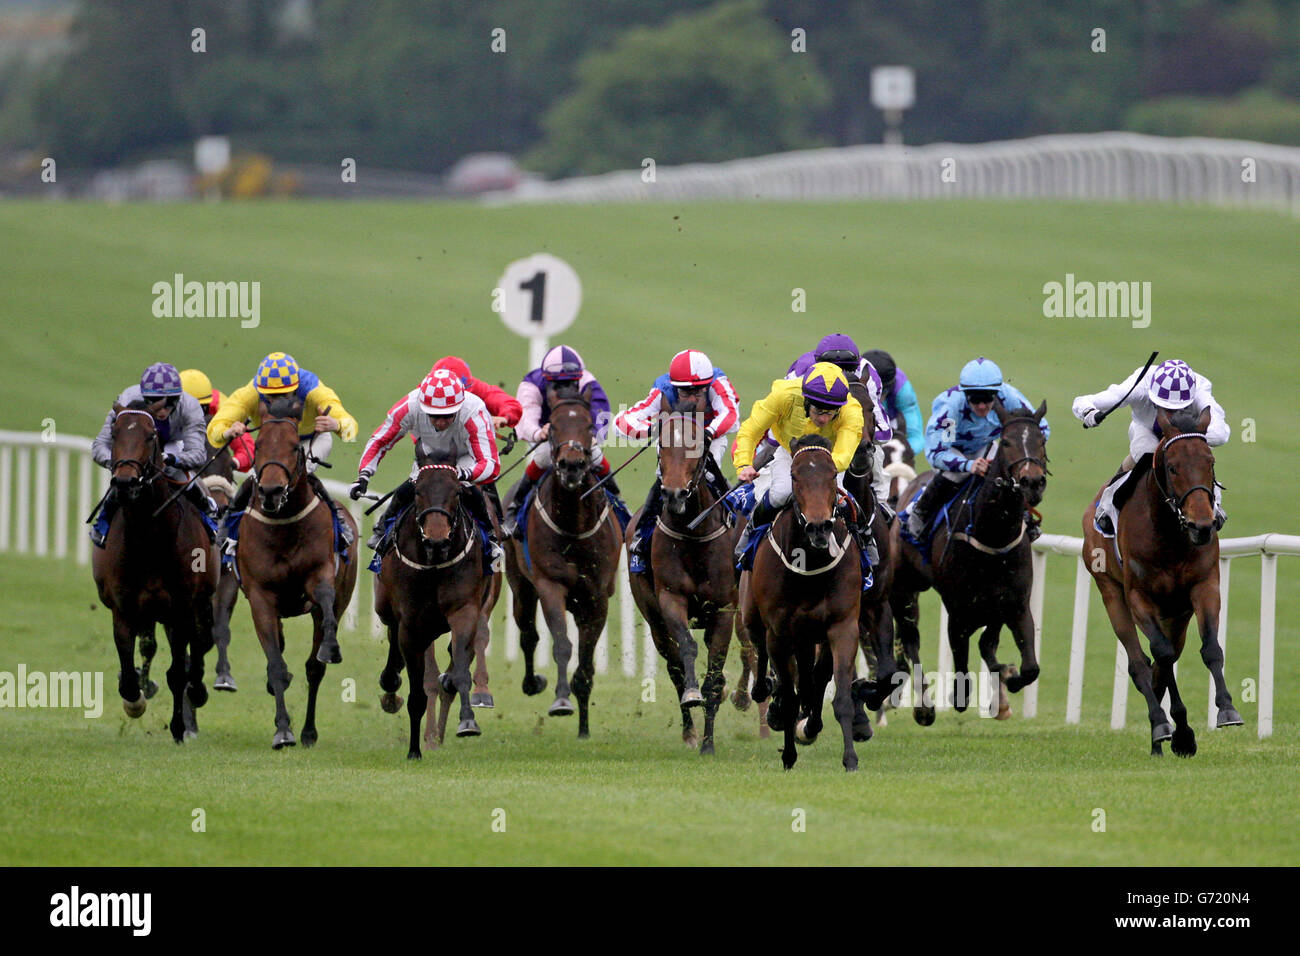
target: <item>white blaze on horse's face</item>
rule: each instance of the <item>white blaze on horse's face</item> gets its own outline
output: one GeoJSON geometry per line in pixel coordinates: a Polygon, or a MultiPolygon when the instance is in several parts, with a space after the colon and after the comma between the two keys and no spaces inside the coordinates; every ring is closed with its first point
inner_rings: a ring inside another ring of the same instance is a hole
{"type": "Polygon", "coordinates": [[[667,418],[660,437],[660,450],[661,484],[666,505],[671,513],[680,515],[685,512],[694,482],[695,473],[701,463],[699,456],[691,457],[688,452],[699,449],[701,444],[698,430],[692,430],[688,436],[685,415],[675,414],[667,418]],[[663,450],[671,450],[671,454],[664,456],[663,450]]]}

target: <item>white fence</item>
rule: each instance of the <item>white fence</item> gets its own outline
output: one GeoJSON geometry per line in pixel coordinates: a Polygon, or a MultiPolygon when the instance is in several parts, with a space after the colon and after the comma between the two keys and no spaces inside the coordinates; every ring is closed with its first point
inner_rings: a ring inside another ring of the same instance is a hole
{"type": "MultiPolygon", "coordinates": [[[[89,563],[90,545],[83,520],[108,485],[108,472],[90,462],[90,439],[0,430],[0,551],[68,557],[71,539],[78,564],[89,563]],[[72,480],[73,458],[76,462],[76,482],[72,480]]],[[[1220,540],[1221,600],[1219,642],[1227,646],[1230,562],[1236,558],[1259,555],[1261,560],[1260,655],[1257,689],[1259,737],[1271,736],[1273,725],[1276,581],[1278,554],[1300,554],[1300,536],[1270,534],[1220,540]]],[[[1061,554],[1077,558],[1070,645],[1065,721],[1074,725],[1080,723],[1089,605],[1094,585],[1081,556],[1082,538],[1045,534],[1035,544],[1031,605],[1035,622],[1035,647],[1042,662],[1041,651],[1047,555],[1061,554]]],[[[597,650],[597,673],[608,673],[613,630],[617,629],[619,669],[626,676],[655,677],[660,666],[657,651],[631,596],[625,564],[621,563],[608,625],[597,650]]],[[[345,629],[357,630],[364,602],[372,636],[381,636],[381,625],[373,610],[373,575],[362,568],[358,589],[342,623],[345,629]]],[[[1111,728],[1124,728],[1129,681],[1124,651],[1118,641],[1112,695],[1111,728]]],[[[353,513],[364,540],[370,525],[363,522],[363,503],[348,502],[346,484],[326,479],[325,486],[353,513]]],[[[507,662],[519,659],[519,634],[507,610],[503,652],[507,662]]],[[[941,610],[939,625],[939,671],[946,674],[952,670],[946,632],[946,616],[941,610]]],[[[1023,717],[1037,716],[1038,683],[1023,689],[1023,717]]],[[[550,643],[543,626],[535,663],[541,667],[549,662],[550,643]]],[[[1211,680],[1207,722],[1213,728],[1216,712],[1211,680]]],[[[357,542],[364,561],[369,553],[357,542]]],[[[947,706],[941,694],[936,706],[947,706]]]]}
{"type": "Polygon", "coordinates": [[[651,182],[644,181],[650,171],[639,168],[551,182],[528,183],[512,193],[494,194],[491,202],[606,202],[716,200],[780,200],[990,198],[1181,202],[1271,208],[1300,215],[1300,149],[1252,142],[1198,138],[1169,138],[1119,132],[1048,136],[980,144],[934,144],[910,147],[869,145],[791,152],[719,163],[657,167],[651,182]]]}

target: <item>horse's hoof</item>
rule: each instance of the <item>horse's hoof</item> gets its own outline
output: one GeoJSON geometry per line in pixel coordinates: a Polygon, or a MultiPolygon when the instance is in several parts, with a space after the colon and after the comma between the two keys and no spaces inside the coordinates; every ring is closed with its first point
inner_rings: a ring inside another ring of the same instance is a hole
{"type": "Polygon", "coordinates": [[[856,757],[844,759],[843,764],[846,772],[856,772],[858,768],[858,762],[856,757]]]}
{"type": "Polygon", "coordinates": [[[403,703],[403,698],[395,693],[390,693],[381,694],[380,700],[381,708],[384,712],[391,714],[398,713],[403,703]]]}
{"type": "Polygon", "coordinates": [[[751,705],[751,697],[747,692],[741,689],[737,689],[731,696],[731,700],[735,709],[742,712],[746,711],[751,705]]]}
{"type": "Polygon", "coordinates": [[[275,733],[272,743],[273,750],[279,750],[287,746],[291,747],[296,745],[296,741],[293,734],[290,730],[282,730],[275,733]]]}
{"type": "Polygon", "coordinates": [[[524,677],[522,684],[522,690],[525,695],[533,696],[542,692],[547,686],[547,679],[544,675],[536,674],[531,677],[524,677]]]}
{"type": "Polygon", "coordinates": [[[693,731],[687,731],[682,733],[682,741],[685,746],[691,749],[694,749],[700,746],[700,737],[693,731]]]}
{"type": "Polygon", "coordinates": [[[855,716],[852,725],[852,739],[857,742],[865,742],[870,740],[873,735],[873,730],[869,718],[864,714],[855,716]]]}
{"type": "Polygon", "coordinates": [[[151,699],[158,693],[159,685],[149,678],[143,685],[143,693],[145,698],[151,699]]]}
{"type": "Polygon", "coordinates": [[[214,681],[214,689],[219,691],[236,692],[237,688],[236,684],[232,676],[227,672],[219,672],[214,681]]]}
{"type": "Polygon", "coordinates": [[[454,695],[456,691],[453,679],[449,673],[444,672],[439,675],[438,681],[442,692],[450,695],[454,695]]]}
{"type": "Polygon", "coordinates": [[[700,745],[699,752],[701,756],[711,756],[715,755],[715,749],[714,744],[711,738],[707,739],[700,745]]]}
{"type": "Polygon", "coordinates": [[[1008,720],[1012,715],[1013,711],[1009,704],[1000,707],[994,718],[998,720],[1008,720]]]}
{"type": "Polygon", "coordinates": [[[1190,726],[1185,729],[1176,729],[1171,740],[1171,751],[1177,756],[1187,758],[1194,756],[1197,752],[1197,746],[1194,733],[1190,726]]]}
{"type": "Polygon", "coordinates": [[[569,716],[574,714],[575,709],[571,701],[566,697],[560,697],[555,699],[548,709],[548,716],[569,716]]]}
{"type": "Polygon", "coordinates": [[[779,708],[775,707],[770,707],[768,711],[766,721],[769,728],[773,731],[780,732],[784,732],[784,723],[780,716],[779,708]]]}
{"type": "Polygon", "coordinates": [[[470,702],[473,708],[494,709],[494,699],[490,693],[482,692],[476,692],[471,695],[470,702]]]}
{"type": "Polygon", "coordinates": [[[186,728],[183,733],[182,739],[185,740],[197,739],[199,735],[198,731],[195,729],[186,728]]]}
{"type": "Polygon", "coordinates": [[[769,699],[772,692],[772,683],[769,677],[755,677],[751,692],[751,696],[754,701],[758,703],[762,703],[769,699]]]}
{"type": "Polygon", "coordinates": [[[814,743],[818,735],[817,733],[808,734],[808,726],[810,722],[810,718],[803,718],[796,721],[795,732],[795,739],[797,743],[806,745],[814,743]]]}
{"type": "Polygon", "coordinates": [[[209,695],[206,686],[201,682],[197,684],[188,684],[186,690],[187,696],[192,707],[196,709],[203,707],[209,699],[209,695]]]}
{"type": "Polygon", "coordinates": [[[704,698],[699,689],[691,687],[684,690],[681,696],[680,703],[681,707],[691,707],[702,706],[705,702],[704,698]]]}
{"type": "Polygon", "coordinates": [[[139,718],[146,712],[147,706],[146,696],[142,693],[135,701],[123,701],[123,708],[128,717],[135,718],[139,718]]]}
{"type": "Polygon", "coordinates": [[[419,750],[409,750],[407,756],[407,760],[422,760],[422,755],[419,750]]]}
{"type": "Polygon", "coordinates": [[[318,740],[317,730],[304,728],[301,733],[301,744],[306,748],[312,747],[318,740]]]}
{"type": "Polygon", "coordinates": [[[1174,735],[1174,726],[1166,722],[1154,726],[1152,729],[1151,739],[1153,744],[1157,744],[1166,741],[1171,740],[1174,735]]]}
{"type": "Polygon", "coordinates": [[[1244,724],[1244,720],[1236,710],[1231,707],[1227,707],[1219,710],[1216,721],[1216,728],[1232,726],[1240,726],[1244,724]]]}
{"type": "Polygon", "coordinates": [[[337,642],[327,644],[322,644],[318,650],[316,656],[318,662],[326,664],[337,664],[342,662],[341,650],[337,642]]]}
{"type": "Polygon", "coordinates": [[[913,708],[914,721],[921,726],[930,726],[934,724],[936,717],[936,712],[934,706],[923,706],[913,708]]]}
{"type": "Polygon", "coordinates": [[[461,720],[457,728],[456,737],[475,737],[481,735],[481,731],[477,723],[473,718],[461,720]]]}

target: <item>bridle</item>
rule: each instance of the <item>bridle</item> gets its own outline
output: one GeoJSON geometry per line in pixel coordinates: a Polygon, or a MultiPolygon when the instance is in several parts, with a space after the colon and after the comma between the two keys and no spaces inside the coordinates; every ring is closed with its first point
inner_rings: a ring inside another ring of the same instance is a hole
{"type": "MultiPolygon", "coordinates": [[[[298,442],[295,448],[295,460],[292,468],[276,458],[263,463],[254,473],[254,480],[257,486],[261,487],[265,471],[272,466],[280,468],[286,474],[286,484],[281,494],[281,501],[273,507],[273,511],[278,511],[285,506],[289,494],[297,485],[303,469],[305,454],[302,444],[298,442]]],[[[295,426],[295,437],[300,421],[285,416],[262,419],[260,428],[264,429],[267,424],[278,423],[288,423],[295,426]]]]}
{"type": "MultiPolygon", "coordinates": [[[[1160,468],[1153,467],[1153,478],[1164,502],[1172,509],[1178,520],[1181,529],[1186,530],[1192,525],[1192,521],[1185,514],[1182,509],[1187,499],[1197,491],[1203,491],[1209,496],[1212,508],[1214,503],[1214,488],[1196,484],[1179,497],[1172,490],[1168,460],[1166,451],[1169,445],[1184,439],[1201,439],[1209,446],[1208,437],[1198,432],[1185,432],[1163,440],[1156,453],[1160,456],[1160,468]],[[1165,480],[1161,481],[1162,472],[1165,480]]],[[[1213,462],[1211,462],[1212,485],[1222,487],[1213,476],[1213,462]]]]}
{"type": "MultiPolygon", "coordinates": [[[[440,514],[446,517],[453,535],[464,521],[463,509],[458,506],[454,512],[439,506],[430,506],[417,513],[415,520],[423,544],[434,545],[439,544],[427,537],[424,532],[423,522],[426,517],[432,514],[440,514]]],[[[420,474],[426,471],[433,471],[442,470],[449,471],[456,475],[457,469],[453,466],[442,464],[426,464],[418,468],[414,481],[418,482],[420,474]]]]}
{"type": "MultiPolygon", "coordinates": [[[[701,452],[691,478],[686,487],[687,497],[693,494],[705,472],[707,466],[708,448],[703,445],[703,429],[701,429],[701,452]]],[[[668,417],[668,422],[672,422],[674,418],[678,421],[683,422],[687,420],[685,413],[671,413],[668,417]]],[[[662,439],[663,430],[661,426],[660,436],[661,434],[660,452],[663,448],[662,439]]],[[[669,446],[670,447],[686,447],[685,445],[669,446]]]]}
{"type": "MultiPolygon", "coordinates": [[[[1016,475],[1016,469],[1025,464],[1035,464],[1042,468],[1044,475],[1052,475],[1048,466],[1048,459],[1045,452],[1041,458],[1028,454],[1027,436],[1021,436],[1021,450],[1026,453],[1023,457],[1016,459],[1002,468],[1007,472],[1007,476],[999,475],[993,479],[994,486],[1001,489],[1006,487],[1017,494],[1021,494],[1023,475],[1016,475]]],[[[1025,418],[1024,423],[1027,428],[1038,428],[1037,422],[1025,418]]],[[[1004,424],[1002,434],[1003,438],[1007,437],[1007,426],[1014,423],[1015,419],[1004,424]]]]}
{"type": "MultiPolygon", "coordinates": [[[[142,460],[127,458],[113,459],[110,463],[109,470],[111,475],[121,466],[130,466],[136,469],[137,475],[132,480],[146,485],[152,483],[164,473],[155,463],[160,451],[156,425],[150,436],[149,442],[153,450],[148,460],[142,460]]],[[[146,416],[153,426],[154,420],[152,413],[141,409],[123,409],[115,414],[115,421],[123,415],[134,414],[146,416]]]]}
{"type": "MultiPolygon", "coordinates": [[[[835,470],[834,457],[830,450],[817,445],[812,445],[798,448],[792,457],[792,469],[794,460],[803,453],[813,451],[819,451],[827,455],[831,462],[832,474],[835,470]]],[[[792,495],[793,506],[792,510],[800,529],[806,528],[808,522],[800,506],[797,495],[792,495]]],[[[837,486],[837,493],[840,491],[837,486]]]]}
{"type": "MultiPolygon", "coordinates": [[[[553,427],[548,434],[548,439],[552,456],[552,462],[558,465],[559,461],[558,453],[566,448],[570,448],[580,453],[589,468],[591,461],[590,444],[584,444],[574,439],[569,439],[562,442],[557,442],[553,427]]],[[[590,403],[580,398],[566,398],[556,401],[552,408],[552,425],[554,420],[554,411],[566,405],[578,405],[586,409],[590,415],[590,403]]],[[[592,429],[595,427],[593,422],[592,429]]]]}

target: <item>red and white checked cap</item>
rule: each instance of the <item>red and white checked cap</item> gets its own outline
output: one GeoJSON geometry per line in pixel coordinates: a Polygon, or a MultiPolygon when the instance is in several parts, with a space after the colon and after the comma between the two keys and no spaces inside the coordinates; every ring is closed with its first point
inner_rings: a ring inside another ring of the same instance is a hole
{"type": "Polygon", "coordinates": [[[420,385],[418,392],[418,399],[421,410],[427,414],[438,415],[454,414],[464,402],[464,388],[459,378],[449,369],[437,369],[429,374],[420,385]]]}
{"type": "Polygon", "coordinates": [[[714,365],[706,354],[698,350],[688,349],[676,354],[670,362],[669,377],[672,385],[678,387],[696,387],[710,383],[714,378],[714,365]]]}

